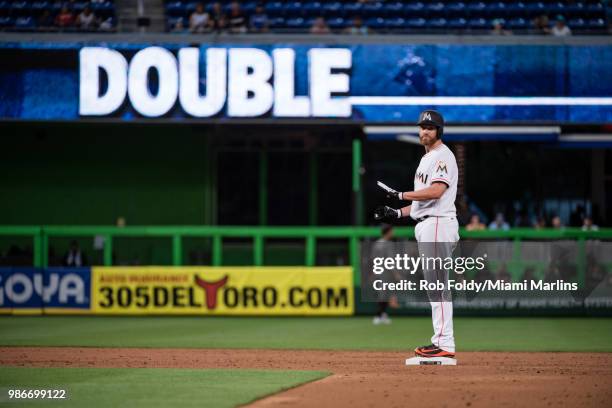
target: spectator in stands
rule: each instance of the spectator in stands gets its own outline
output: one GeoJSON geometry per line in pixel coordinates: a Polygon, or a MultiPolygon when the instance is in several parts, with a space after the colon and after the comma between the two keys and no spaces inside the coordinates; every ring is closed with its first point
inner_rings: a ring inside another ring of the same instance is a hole
{"type": "Polygon", "coordinates": [[[241,8],[240,3],[234,0],[231,4],[231,9],[230,14],[228,19],[229,31],[232,33],[247,33],[247,20],[245,15],[241,8]]]}
{"type": "Polygon", "coordinates": [[[533,225],[534,228],[539,230],[542,229],[546,228],[546,221],[544,217],[540,216],[538,216],[535,221],[533,225]]]}
{"type": "Polygon", "coordinates": [[[551,223],[553,228],[556,229],[563,229],[564,227],[563,222],[562,224],[561,218],[557,215],[556,215],[552,218],[551,223]]]}
{"type": "Polygon", "coordinates": [[[183,20],[183,18],[178,18],[171,30],[172,33],[184,34],[188,32],[188,31],[184,25],[183,20]]]}
{"type": "Polygon", "coordinates": [[[84,253],[82,253],[76,240],[73,240],[70,245],[70,249],[65,255],[63,261],[63,266],[68,267],[76,267],[87,266],[87,259],[84,253]]]}
{"type": "Polygon", "coordinates": [[[476,231],[485,230],[486,228],[485,224],[481,222],[478,214],[473,214],[470,219],[470,221],[466,226],[466,230],[469,231],[476,231]]]}
{"type": "Polygon", "coordinates": [[[493,27],[490,33],[492,35],[512,35],[512,32],[508,30],[505,30],[503,26],[502,20],[498,19],[494,19],[492,23],[492,27],[493,27]]]}
{"type": "Polygon", "coordinates": [[[97,19],[95,15],[89,6],[86,6],[83,10],[77,17],[76,22],[76,26],[82,30],[94,30],[97,25],[97,19]]]}
{"type": "Polygon", "coordinates": [[[566,36],[570,36],[572,34],[570,28],[566,25],[564,16],[558,15],[556,19],[555,25],[553,27],[551,31],[553,36],[562,37],[566,36]]]}
{"type": "Polygon", "coordinates": [[[369,27],[365,26],[361,17],[360,16],[356,16],[352,21],[352,25],[344,30],[345,35],[346,34],[357,35],[365,35],[370,34],[370,30],[369,27]]]}
{"type": "Polygon", "coordinates": [[[38,19],[37,24],[39,30],[42,31],[49,31],[53,29],[54,25],[54,19],[49,10],[47,9],[46,8],[38,19]]]}
{"type": "Polygon", "coordinates": [[[532,33],[535,34],[546,35],[550,34],[550,27],[549,20],[547,15],[542,15],[537,17],[532,20],[532,33]]]}
{"type": "Polygon", "coordinates": [[[212,7],[211,19],[212,25],[214,30],[219,32],[225,30],[227,23],[227,17],[223,11],[222,6],[220,2],[215,2],[212,7]]]}
{"type": "Polygon", "coordinates": [[[501,212],[496,214],[496,216],[494,221],[490,223],[489,228],[491,230],[501,230],[506,231],[510,229],[509,224],[505,221],[504,216],[501,212]]]}
{"type": "MultiPolygon", "coordinates": [[[[189,24],[189,30],[193,33],[202,33],[211,30],[211,22],[209,14],[204,11],[204,7],[202,3],[198,3],[194,12],[190,15],[189,24]]],[[[182,19],[178,21],[180,21],[182,25],[182,19]]]]}
{"type": "Polygon", "coordinates": [[[583,221],[585,216],[585,210],[584,206],[580,205],[577,205],[570,215],[569,226],[574,227],[579,227],[583,225],[583,221]]]}
{"type": "Polygon", "coordinates": [[[108,18],[101,22],[99,26],[99,30],[104,31],[112,31],[114,28],[114,21],[112,16],[109,16],[108,18]]]}
{"type": "Polygon", "coordinates": [[[310,33],[315,34],[328,34],[331,32],[328,26],[323,17],[317,17],[314,21],[312,26],[310,30],[310,33]]]}
{"type": "Polygon", "coordinates": [[[598,231],[599,229],[599,227],[593,223],[592,217],[586,216],[584,219],[582,227],[582,231],[598,231]]]}
{"type": "Polygon", "coordinates": [[[67,6],[63,6],[60,12],[56,17],[55,21],[55,25],[61,29],[66,28],[72,27],[74,23],[74,17],[67,6]]]}
{"type": "Polygon", "coordinates": [[[258,4],[255,10],[255,13],[250,17],[249,28],[251,32],[259,33],[263,33],[268,31],[269,27],[269,20],[267,15],[264,10],[263,4],[258,4]]]}

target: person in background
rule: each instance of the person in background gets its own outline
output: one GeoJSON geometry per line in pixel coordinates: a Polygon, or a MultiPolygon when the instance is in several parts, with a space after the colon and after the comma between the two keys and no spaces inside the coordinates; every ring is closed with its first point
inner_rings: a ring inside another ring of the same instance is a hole
{"type": "Polygon", "coordinates": [[[561,218],[557,215],[556,215],[552,218],[551,223],[553,228],[556,229],[563,229],[564,227],[563,222],[562,224],[561,218]]]}
{"type": "Polygon", "coordinates": [[[546,221],[544,217],[540,216],[538,216],[535,221],[533,225],[534,228],[538,230],[546,228],[546,221]]]}
{"type": "Polygon", "coordinates": [[[212,25],[213,29],[218,32],[225,30],[227,23],[227,17],[223,11],[222,6],[220,2],[215,2],[212,7],[212,11],[210,17],[211,17],[212,25]]]}
{"type": "Polygon", "coordinates": [[[82,253],[76,240],[73,240],[70,245],[70,249],[65,255],[63,259],[63,266],[68,267],[78,267],[87,266],[87,259],[84,253],[82,253]]]}
{"type": "MultiPolygon", "coordinates": [[[[202,33],[211,30],[211,23],[209,14],[204,11],[204,7],[202,3],[198,3],[194,12],[190,15],[189,22],[189,28],[190,32],[195,33],[202,33]]],[[[182,19],[178,21],[180,21],[182,26],[182,19]]]]}
{"type": "Polygon", "coordinates": [[[258,33],[263,33],[268,32],[269,28],[269,20],[267,15],[264,10],[263,4],[258,4],[255,10],[255,13],[250,17],[249,28],[251,32],[258,33]]]}
{"type": "Polygon", "coordinates": [[[504,216],[501,212],[496,214],[494,221],[489,224],[489,229],[492,230],[501,230],[506,231],[510,229],[509,224],[505,221],[504,216]]]}
{"type": "Polygon", "coordinates": [[[582,231],[598,231],[599,227],[593,223],[593,221],[591,217],[588,216],[584,217],[582,228],[581,226],[582,231]]]}
{"type": "Polygon", "coordinates": [[[73,26],[74,22],[74,17],[67,6],[63,6],[60,12],[56,17],[55,21],[55,25],[60,28],[68,28],[73,26]]]}
{"type": "Polygon", "coordinates": [[[241,8],[240,3],[234,0],[231,4],[231,9],[230,14],[228,18],[229,31],[232,33],[247,33],[247,20],[245,15],[241,8]]]}
{"type": "Polygon", "coordinates": [[[572,35],[570,28],[566,25],[565,19],[562,15],[558,15],[556,19],[555,24],[552,28],[551,32],[553,36],[559,37],[563,37],[572,35]]]}
{"type": "Polygon", "coordinates": [[[473,214],[470,219],[470,221],[466,226],[466,230],[469,231],[477,231],[484,230],[486,229],[486,225],[481,222],[478,214],[473,214]]]}
{"type": "Polygon", "coordinates": [[[81,13],[77,15],[76,22],[76,26],[82,30],[94,30],[97,25],[97,19],[95,15],[89,6],[86,6],[81,13]]]}
{"type": "Polygon", "coordinates": [[[345,34],[358,35],[365,35],[370,34],[370,29],[366,26],[363,24],[363,20],[360,16],[356,16],[353,20],[351,26],[346,28],[344,31],[345,34]]]}
{"type": "Polygon", "coordinates": [[[53,29],[54,25],[54,19],[49,10],[47,9],[43,11],[37,22],[37,26],[40,32],[41,31],[49,31],[53,29]]]}
{"type": "Polygon", "coordinates": [[[183,18],[178,18],[180,19],[177,19],[174,25],[171,30],[172,33],[180,34],[184,34],[189,32],[184,25],[183,20],[183,18]]]}
{"type": "MultiPolygon", "coordinates": [[[[381,227],[381,238],[377,240],[373,247],[373,252],[375,257],[391,258],[395,256],[395,251],[391,243],[394,235],[393,226],[389,224],[383,224],[381,227]]],[[[393,307],[397,307],[397,299],[394,298],[389,301],[383,298],[379,298],[377,305],[377,310],[373,322],[374,325],[385,324],[390,324],[391,320],[388,315],[387,310],[390,305],[393,307]]],[[[381,296],[385,296],[382,293],[381,296]]]]}
{"type": "Polygon", "coordinates": [[[490,32],[491,35],[503,35],[501,36],[508,35],[512,35],[512,31],[504,29],[503,25],[502,20],[498,19],[494,19],[492,23],[492,29],[490,32]]]}
{"type": "Polygon", "coordinates": [[[328,26],[323,17],[317,17],[314,21],[310,31],[311,34],[328,34],[331,32],[328,26]]]}
{"type": "Polygon", "coordinates": [[[547,35],[551,33],[550,28],[549,20],[547,15],[542,15],[537,17],[532,20],[532,33],[538,35],[547,35]]]}

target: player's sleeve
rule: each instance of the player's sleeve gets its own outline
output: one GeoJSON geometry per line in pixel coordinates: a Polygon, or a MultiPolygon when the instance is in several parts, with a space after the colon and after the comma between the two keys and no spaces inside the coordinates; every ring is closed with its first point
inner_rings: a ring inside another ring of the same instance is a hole
{"type": "Polygon", "coordinates": [[[433,168],[431,183],[445,183],[449,188],[451,184],[450,165],[449,160],[441,159],[436,162],[433,168]]]}

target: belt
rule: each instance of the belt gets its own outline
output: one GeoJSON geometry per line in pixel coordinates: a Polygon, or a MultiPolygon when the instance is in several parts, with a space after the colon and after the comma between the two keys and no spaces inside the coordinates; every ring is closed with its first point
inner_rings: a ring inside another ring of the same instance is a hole
{"type": "Polygon", "coordinates": [[[435,216],[432,215],[426,215],[420,218],[416,219],[417,223],[418,223],[422,222],[431,217],[438,218],[447,218],[454,219],[454,217],[435,216]]]}

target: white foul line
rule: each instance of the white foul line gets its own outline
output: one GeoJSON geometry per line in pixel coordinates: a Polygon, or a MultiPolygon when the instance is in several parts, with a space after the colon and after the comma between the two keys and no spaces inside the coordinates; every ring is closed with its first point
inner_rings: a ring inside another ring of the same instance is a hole
{"type": "Polygon", "coordinates": [[[379,105],[400,106],[404,105],[419,106],[431,105],[482,106],[557,106],[562,105],[566,106],[579,105],[591,106],[604,105],[612,105],[612,97],[446,97],[442,96],[438,97],[403,97],[391,96],[387,97],[381,96],[354,96],[349,98],[351,105],[379,105]]]}

